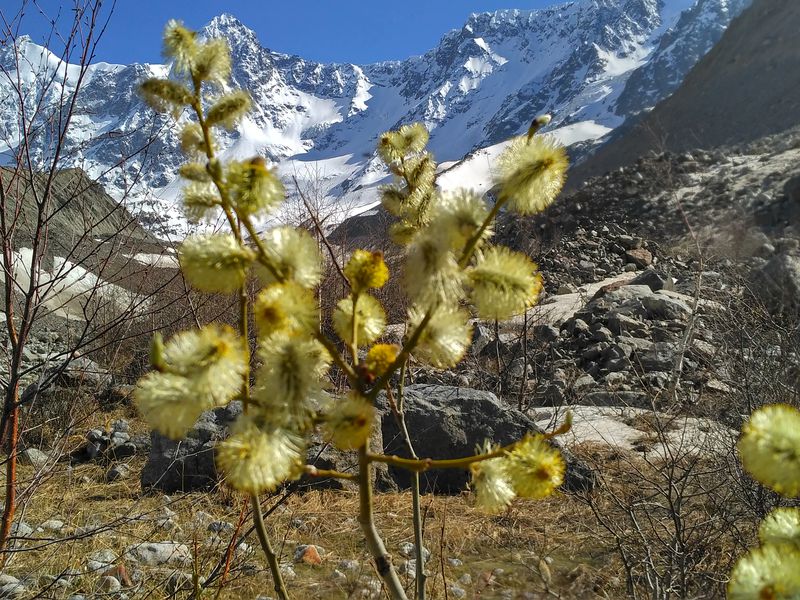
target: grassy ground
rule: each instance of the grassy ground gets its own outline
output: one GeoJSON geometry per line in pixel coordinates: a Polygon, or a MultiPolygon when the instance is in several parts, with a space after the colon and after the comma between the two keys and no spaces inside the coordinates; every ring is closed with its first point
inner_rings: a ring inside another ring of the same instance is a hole
{"type": "MultiPolygon", "coordinates": [[[[20,540],[4,572],[23,580],[30,592],[56,598],[96,593],[104,572],[87,572],[87,560],[100,551],[110,551],[115,561],[111,573],[130,585],[122,591],[130,598],[166,598],[180,576],[187,590],[178,590],[175,597],[190,597],[193,573],[203,581],[225,557],[230,540],[248,531],[250,523],[243,500],[225,488],[207,493],[164,495],[142,493],[137,480],[144,459],[138,458],[129,463],[131,475],[121,481],[106,483],[106,468],[93,464],[69,466],[61,461],[44,475],[27,466],[21,468],[20,479],[23,500],[18,517],[35,529],[33,533],[20,540]],[[181,564],[147,567],[125,558],[124,551],[135,543],[173,541],[187,544],[191,559],[181,564]],[[51,518],[65,522],[59,531],[36,529],[51,518]],[[219,535],[208,530],[210,522],[229,523],[219,535]],[[63,573],[65,582],[54,582],[63,573]]],[[[473,509],[467,495],[446,497],[423,496],[426,547],[432,552],[427,566],[429,598],[572,598],[617,597],[624,595],[612,552],[594,535],[588,508],[565,494],[541,502],[519,501],[503,516],[489,517],[473,509]]],[[[286,565],[289,590],[293,598],[384,598],[356,521],[358,498],[352,492],[314,491],[290,497],[267,518],[270,534],[286,565]],[[315,544],[323,549],[321,565],[294,563],[294,552],[299,544],[315,544]]],[[[246,537],[246,547],[233,552],[224,578],[216,577],[201,596],[208,598],[237,599],[271,595],[271,579],[254,534],[246,537]]],[[[409,494],[396,493],[376,496],[376,520],[396,565],[403,571],[402,543],[413,542],[409,494]]],[[[119,415],[97,413],[99,427],[119,415]]],[[[264,500],[265,512],[277,503],[277,497],[264,500]]],[[[410,590],[414,580],[403,574],[410,590]]],[[[135,430],[143,425],[132,421],[135,430]]]]}

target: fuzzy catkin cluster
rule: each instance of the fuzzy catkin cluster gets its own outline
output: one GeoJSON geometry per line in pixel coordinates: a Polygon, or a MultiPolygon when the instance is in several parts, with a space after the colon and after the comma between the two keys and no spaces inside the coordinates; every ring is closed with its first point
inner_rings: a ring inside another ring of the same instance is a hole
{"type": "MultiPolygon", "coordinates": [[[[284,189],[274,170],[261,157],[223,162],[216,155],[215,128],[234,128],[252,105],[246,90],[225,91],[231,69],[229,49],[223,40],[202,41],[179,22],[169,22],[164,37],[165,54],[173,61],[178,78],[144,81],[140,93],[154,109],[174,115],[191,114],[179,137],[188,161],[179,170],[185,182],[183,201],[187,217],[196,221],[223,214],[231,232],[188,237],[179,248],[180,265],[188,284],[203,292],[238,293],[252,277],[264,285],[251,307],[242,293],[244,317],[251,308],[257,329],[256,369],[250,386],[251,355],[246,341],[230,328],[213,324],[177,335],[164,344],[156,337],[153,353],[154,370],[138,382],[136,403],[153,427],[173,439],[183,437],[202,411],[242,398],[246,409],[217,451],[217,461],[231,487],[251,493],[270,491],[304,473],[307,440],[318,424],[340,449],[368,449],[377,392],[389,385],[391,376],[409,359],[441,370],[460,362],[471,342],[470,318],[505,319],[521,313],[537,302],[543,283],[536,265],[524,254],[491,244],[494,218],[502,207],[528,215],[549,206],[562,186],[567,163],[563,148],[550,139],[532,134],[513,139],[501,158],[497,184],[500,191],[494,205],[467,189],[443,195],[436,187],[436,161],[427,149],[428,131],[419,122],[382,135],[377,150],[397,180],[382,189],[383,206],[398,218],[390,233],[405,248],[404,281],[410,304],[404,346],[379,343],[387,324],[385,310],[373,292],[386,284],[391,275],[382,254],[357,249],[342,268],[351,292],[337,303],[330,318],[336,337],[330,340],[320,330],[320,308],[315,292],[322,276],[322,258],[311,235],[302,229],[283,226],[257,233],[253,222],[274,212],[284,200],[284,189]],[[348,376],[351,390],[340,399],[330,399],[327,374],[333,363],[348,376]]],[[[500,450],[486,444],[470,464],[478,503],[490,511],[503,510],[514,496],[539,498],[549,494],[564,481],[564,460],[541,434],[500,450]]]]}
{"type": "MultiPolygon", "coordinates": [[[[760,546],[741,558],[733,570],[728,588],[728,597],[732,600],[795,600],[800,598],[800,507],[777,507],[764,519],[759,529],[760,546]]],[[[778,404],[766,406],[754,412],[743,428],[738,447],[743,466],[759,482],[787,498],[800,498],[800,411],[791,406],[778,404]]]]}

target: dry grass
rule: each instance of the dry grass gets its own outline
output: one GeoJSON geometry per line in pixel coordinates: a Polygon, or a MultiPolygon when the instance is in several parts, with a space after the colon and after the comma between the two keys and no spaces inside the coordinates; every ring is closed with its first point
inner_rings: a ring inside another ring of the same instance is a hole
{"type": "MultiPolygon", "coordinates": [[[[144,568],[122,557],[127,546],[147,541],[178,541],[189,545],[194,562],[177,568],[206,578],[223,557],[234,532],[227,531],[218,536],[207,530],[211,521],[225,521],[235,526],[245,507],[237,496],[226,490],[168,496],[141,493],[137,478],[144,459],[131,461],[132,475],[123,481],[107,484],[105,466],[57,464],[45,473],[36,473],[32,467],[21,467],[20,488],[27,491],[20,509],[21,518],[35,529],[50,518],[67,523],[62,531],[38,531],[19,541],[5,572],[24,580],[44,597],[66,597],[74,593],[92,594],[102,574],[86,572],[87,558],[100,550],[110,550],[134,581],[127,597],[166,598],[167,581],[174,568],[144,568]],[[70,574],[68,592],[51,583],[62,573],[70,574]],[[164,522],[170,514],[173,528],[165,529],[164,522]]],[[[540,502],[520,501],[505,515],[490,518],[472,508],[466,496],[424,496],[426,545],[433,554],[428,565],[430,598],[457,598],[452,591],[445,592],[445,583],[465,589],[468,598],[521,598],[554,596],[564,598],[618,597],[623,594],[613,553],[595,537],[588,508],[567,495],[540,502]]],[[[288,583],[294,598],[339,598],[386,597],[381,593],[369,597],[364,590],[369,580],[377,581],[356,522],[357,496],[350,492],[314,491],[291,497],[268,518],[268,527],[285,563],[291,564],[297,576],[288,583]],[[292,564],[297,544],[316,544],[325,549],[322,565],[292,564]],[[358,569],[348,570],[338,564],[343,560],[358,560],[358,569]]],[[[218,579],[202,594],[205,598],[238,599],[270,595],[271,579],[253,534],[245,540],[251,549],[235,553],[223,586],[218,579]]],[[[409,494],[385,494],[376,498],[376,521],[398,566],[406,561],[399,553],[400,544],[413,541],[409,494]]],[[[98,413],[96,425],[101,426],[124,412],[117,415],[98,413]]],[[[190,597],[191,591],[179,591],[175,597],[190,597]]],[[[268,511],[277,498],[264,502],[268,511]]],[[[135,431],[144,425],[131,422],[135,431]]],[[[246,519],[241,532],[250,527],[246,519]]]]}

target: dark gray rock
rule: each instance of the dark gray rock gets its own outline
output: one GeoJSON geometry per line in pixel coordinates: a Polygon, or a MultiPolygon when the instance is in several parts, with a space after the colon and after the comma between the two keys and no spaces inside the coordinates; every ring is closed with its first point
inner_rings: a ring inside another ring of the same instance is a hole
{"type": "MultiPolygon", "coordinates": [[[[533,421],[526,415],[501,403],[493,393],[466,388],[428,385],[410,385],[405,388],[405,408],[406,422],[416,453],[420,457],[443,459],[457,458],[471,455],[487,439],[502,445],[511,443],[523,437],[526,433],[539,431],[533,421]]],[[[429,470],[420,476],[422,489],[429,492],[457,493],[464,489],[469,479],[467,470],[429,470]]],[[[408,452],[395,419],[388,406],[385,394],[381,393],[377,403],[382,415],[382,431],[386,453],[409,457],[408,452]]],[[[564,488],[571,490],[591,488],[594,484],[594,475],[590,468],[568,453],[564,453],[569,467],[564,488]]],[[[390,467],[389,472],[400,487],[410,487],[410,475],[407,471],[390,467]]]]}
{"type": "Polygon", "coordinates": [[[664,276],[653,269],[648,268],[640,273],[630,281],[630,285],[645,285],[655,292],[663,289],[670,290],[674,289],[674,285],[671,278],[664,276]]]}
{"type": "Polygon", "coordinates": [[[754,294],[771,312],[776,314],[781,313],[794,314],[800,312],[800,257],[788,254],[782,254],[774,257],[761,267],[754,270],[751,275],[751,288],[754,294]]]}
{"type": "Polygon", "coordinates": [[[636,391],[597,391],[589,393],[582,397],[581,402],[588,405],[599,406],[619,406],[643,408],[651,408],[650,398],[647,393],[636,391]]]}
{"type": "Polygon", "coordinates": [[[659,371],[668,372],[672,370],[676,357],[677,349],[675,344],[668,342],[656,342],[652,349],[641,354],[638,361],[644,371],[659,371]]]}
{"type": "Polygon", "coordinates": [[[151,433],[152,445],[148,459],[141,475],[141,484],[143,489],[156,489],[166,492],[204,490],[209,489],[217,483],[218,475],[214,460],[214,445],[227,435],[227,428],[241,413],[242,407],[240,402],[232,402],[229,406],[208,411],[202,414],[194,428],[190,431],[186,438],[180,441],[171,440],[156,432],[151,433]]]}
{"type": "Polygon", "coordinates": [[[647,296],[642,298],[642,303],[648,312],[648,318],[653,319],[680,320],[685,320],[692,314],[692,309],[682,300],[660,293],[647,296]]]}
{"type": "Polygon", "coordinates": [[[473,324],[472,339],[470,350],[472,354],[478,355],[495,337],[488,327],[476,322],[473,324]]]}
{"type": "Polygon", "coordinates": [[[131,468],[124,464],[119,464],[114,466],[107,472],[106,477],[106,481],[110,483],[129,478],[131,474],[131,468]]]}
{"type": "Polygon", "coordinates": [[[534,339],[546,342],[551,342],[557,340],[559,337],[559,330],[551,325],[543,324],[533,326],[532,331],[534,339]]]}
{"type": "MultiPolygon", "coordinates": [[[[315,434],[315,440],[310,446],[307,453],[307,463],[316,467],[321,470],[332,470],[345,473],[358,473],[358,456],[356,451],[343,451],[324,441],[321,436],[315,434]]],[[[354,490],[358,488],[356,483],[341,479],[304,476],[299,484],[304,488],[327,489],[341,489],[354,490]]],[[[387,464],[373,464],[373,485],[376,490],[382,492],[396,490],[396,486],[389,473],[387,464]]],[[[384,448],[381,420],[381,415],[377,413],[370,440],[370,448],[379,449],[384,448]]]]}
{"type": "Polygon", "coordinates": [[[649,326],[643,321],[615,311],[609,311],[607,318],[607,327],[616,335],[627,335],[636,338],[645,338],[649,337],[649,326]]]}

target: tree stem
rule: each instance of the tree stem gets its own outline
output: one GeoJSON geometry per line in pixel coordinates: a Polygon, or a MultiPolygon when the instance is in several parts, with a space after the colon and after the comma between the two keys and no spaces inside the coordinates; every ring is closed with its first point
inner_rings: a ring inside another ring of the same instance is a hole
{"type": "Polygon", "coordinates": [[[374,524],[371,468],[367,445],[359,448],[359,496],[360,504],[359,519],[366,541],[369,550],[373,557],[377,571],[387,587],[392,600],[408,600],[405,592],[383,542],[374,524]]]}
{"type": "Polygon", "coordinates": [[[289,598],[280,569],[280,565],[276,554],[273,549],[266,530],[261,509],[259,497],[256,493],[251,496],[251,503],[253,511],[253,520],[257,535],[262,548],[267,558],[274,582],[274,589],[280,600],[289,600],[289,598]]]}

